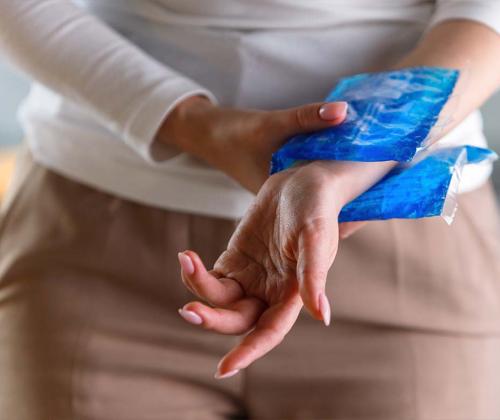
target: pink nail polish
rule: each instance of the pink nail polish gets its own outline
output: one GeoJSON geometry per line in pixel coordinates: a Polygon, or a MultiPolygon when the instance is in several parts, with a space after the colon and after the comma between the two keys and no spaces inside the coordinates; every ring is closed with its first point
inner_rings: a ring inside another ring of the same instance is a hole
{"type": "Polygon", "coordinates": [[[223,379],[231,377],[237,374],[240,370],[239,369],[235,369],[223,374],[221,374],[217,371],[214,376],[217,379],[223,379]]]}
{"type": "Polygon", "coordinates": [[[188,275],[192,275],[193,274],[195,270],[194,265],[192,260],[187,254],[179,252],[178,255],[179,262],[184,273],[188,275]]]}
{"type": "Polygon", "coordinates": [[[336,120],[341,118],[345,115],[348,106],[347,102],[332,102],[324,104],[320,109],[319,114],[320,118],[327,121],[331,121],[336,120]]]}
{"type": "Polygon", "coordinates": [[[331,318],[331,310],[330,305],[326,296],[323,292],[319,294],[318,305],[319,303],[319,309],[323,319],[325,326],[329,326],[331,318]]]}
{"type": "Polygon", "coordinates": [[[179,314],[188,322],[195,325],[199,325],[202,324],[203,320],[199,315],[192,311],[186,310],[182,308],[178,310],[179,314]]]}

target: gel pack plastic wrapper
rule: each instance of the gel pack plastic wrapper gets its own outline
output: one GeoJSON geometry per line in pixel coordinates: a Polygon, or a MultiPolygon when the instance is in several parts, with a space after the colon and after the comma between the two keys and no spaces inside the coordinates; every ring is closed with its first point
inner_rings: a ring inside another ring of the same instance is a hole
{"type": "Polygon", "coordinates": [[[469,146],[458,146],[422,152],[411,164],[402,164],[395,168],[378,183],[351,202],[344,206],[339,216],[339,222],[377,220],[396,218],[417,218],[437,216],[442,216],[448,223],[452,222],[456,207],[456,196],[462,168],[467,164],[479,164],[483,162],[490,162],[498,158],[492,150],[469,146]]]}
{"type": "Polygon", "coordinates": [[[393,160],[403,162],[410,161],[425,144],[431,130],[438,120],[440,112],[451,96],[459,76],[459,70],[430,67],[418,67],[394,71],[357,75],[342,79],[325,101],[347,101],[348,105],[346,120],[340,125],[313,133],[294,136],[272,156],[271,173],[275,173],[288,168],[299,160],[325,160],[382,161],[393,160]]]}

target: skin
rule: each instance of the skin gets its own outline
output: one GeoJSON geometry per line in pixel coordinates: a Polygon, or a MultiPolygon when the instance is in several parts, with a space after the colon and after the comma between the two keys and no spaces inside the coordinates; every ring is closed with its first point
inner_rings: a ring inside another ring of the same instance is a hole
{"type": "Polygon", "coordinates": [[[270,156],[292,135],[314,131],[340,124],[346,116],[347,106],[346,102],[315,103],[296,108],[275,111],[243,110],[216,106],[203,97],[192,97],[177,106],[163,125],[159,133],[160,139],[165,139],[185,151],[205,161],[214,167],[228,174],[245,188],[256,194],[268,177],[270,156]]]}
{"type": "MultiPolygon", "coordinates": [[[[314,130],[341,122],[346,113],[335,105],[329,121],[322,119],[319,112],[323,104],[314,104],[295,109],[269,112],[218,108],[202,98],[191,98],[180,105],[177,111],[170,115],[160,131],[158,140],[190,153],[227,173],[251,191],[258,192],[254,203],[241,221],[224,252],[209,272],[194,251],[179,253],[182,278],[187,288],[201,300],[187,303],[179,312],[187,321],[218,333],[244,335],[240,343],[224,356],[217,368],[216,378],[224,378],[234,375],[277,346],[291,329],[304,305],[313,317],[328,325],[330,321],[330,306],[325,295],[327,273],[334,261],[338,246],[340,229],[345,237],[363,225],[350,223],[339,228],[337,217],[342,207],[375,183],[393,167],[394,162],[313,162],[267,177],[268,167],[262,162],[269,162],[271,153],[278,148],[289,135],[314,130]]],[[[459,100],[453,100],[453,120],[439,134],[444,135],[484,102],[500,86],[500,37],[486,26],[466,20],[455,20],[442,23],[433,28],[403,60],[390,68],[399,68],[425,65],[464,69],[455,91],[459,100]]]]}

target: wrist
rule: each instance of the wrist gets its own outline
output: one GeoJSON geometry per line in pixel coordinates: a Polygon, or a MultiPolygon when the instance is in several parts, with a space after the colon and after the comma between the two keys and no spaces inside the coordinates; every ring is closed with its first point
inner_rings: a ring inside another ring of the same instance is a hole
{"type": "Polygon", "coordinates": [[[192,96],[178,103],[172,111],[168,115],[163,122],[158,132],[155,140],[163,144],[176,147],[181,150],[192,154],[199,155],[196,152],[197,144],[200,144],[200,133],[207,132],[207,118],[203,117],[216,107],[209,99],[203,96],[192,96]]]}
{"type": "Polygon", "coordinates": [[[397,165],[397,162],[390,161],[374,162],[338,161],[319,160],[309,163],[309,165],[314,165],[322,174],[324,180],[334,192],[338,213],[348,203],[360,195],[381,179],[392,169],[397,165]]]}
{"type": "Polygon", "coordinates": [[[338,162],[323,160],[309,161],[306,160],[297,162],[289,169],[285,172],[291,171],[293,178],[292,183],[300,183],[305,179],[313,179],[313,190],[317,191],[323,197],[328,197],[329,207],[332,214],[338,215],[343,207],[348,201],[347,196],[348,194],[345,187],[345,180],[341,172],[339,172],[337,166],[338,162]]]}

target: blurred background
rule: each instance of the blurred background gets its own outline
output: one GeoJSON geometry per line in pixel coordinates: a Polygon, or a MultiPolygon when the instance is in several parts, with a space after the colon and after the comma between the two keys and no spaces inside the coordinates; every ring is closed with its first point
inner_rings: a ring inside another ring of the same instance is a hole
{"type": "MultiPolygon", "coordinates": [[[[9,65],[0,59],[0,198],[5,187],[13,165],[13,156],[15,152],[15,148],[19,145],[22,139],[22,132],[16,117],[16,110],[19,104],[28,92],[29,84],[28,80],[18,73],[9,65]]],[[[490,147],[500,154],[500,91],[484,106],[483,113],[486,135],[489,141],[490,147]]],[[[495,169],[493,177],[497,192],[500,198],[500,162],[495,163],[495,169]]]]}

